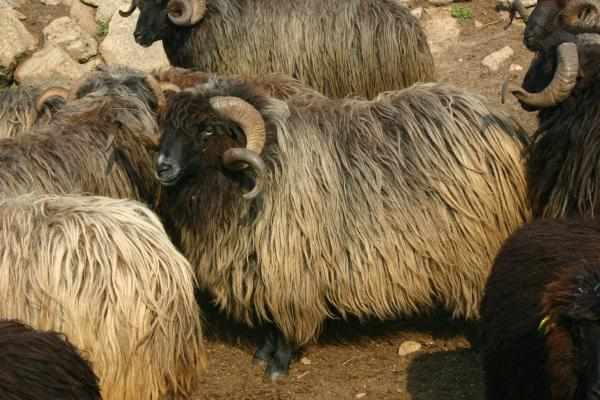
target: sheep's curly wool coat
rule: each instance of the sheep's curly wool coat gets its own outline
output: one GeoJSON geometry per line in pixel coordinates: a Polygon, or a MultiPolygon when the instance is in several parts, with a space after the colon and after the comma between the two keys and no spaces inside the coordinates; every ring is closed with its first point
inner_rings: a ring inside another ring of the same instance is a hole
{"type": "Polygon", "coordinates": [[[0,201],[0,318],[23,320],[37,329],[63,331],[72,343],[88,357],[99,379],[104,400],[166,399],[171,393],[177,398],[189,396],[198,386],[199,375],[204,368],[205,358],[199,312],[194,296],[194,277],[190,265],[171,243],[157,217],[139,202],[98,197],[26,195],[0,201]]]}
{"type": "MultiPolygon", "coordinates": [[[[268,172],[263,195],[252,203],[242,199],[239,181],[229,172],[215,166],[195,167],[192,176],[164,190],[161,207],[197,272],[199,282],[229,314],[248,323],[273,321],[294,346],[314,340],[326,317],[355,315],[361,318],[390,318],[427,311],[440,304],[456,316],[476,318],[484,284],[495,255],[503,242],[528,216],[523,154],[527,138],[519,127],[480,97],[446,84],[421,84],[402,91],[386,93],[371,101],[292,97],[285,102],[266,97],[249,97],[245,99],[259,109],[267,125],[267,142],[263,156],[268,172]]],[[[182,98],[182,110],[168,106],[163,117],[187,130],[185,119],[196,112],[194,104],[182,98]]],[[[207,86],[197,89],[207,97],[235,95],[240,92],[223,86],[213,89],[207,86]]]]}

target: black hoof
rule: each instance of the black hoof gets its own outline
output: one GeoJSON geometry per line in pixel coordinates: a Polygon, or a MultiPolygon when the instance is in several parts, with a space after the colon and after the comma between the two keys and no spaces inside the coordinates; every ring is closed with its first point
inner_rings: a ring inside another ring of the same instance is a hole
{"type": "Polygon", "coordinates": [[[267,368],[266,373],[267,377],[271,382],[275,382],[288,375],[292,356],[291,351],[287,350],[278,350],[270,361],[267,368]]]}

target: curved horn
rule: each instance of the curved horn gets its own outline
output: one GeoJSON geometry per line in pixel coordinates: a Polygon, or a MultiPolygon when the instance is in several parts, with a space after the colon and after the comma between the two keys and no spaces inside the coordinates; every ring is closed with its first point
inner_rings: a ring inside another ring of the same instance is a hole
{"type": "Polygon", "coordinates": [[[505,82],[502,89],[502,103],[504,103],[508,94],[511,93],[520,101],[528,105],[540,108],[545,108],[554,106],[567,98],[575,86],[579,69],[579,61],[576,43],[567,42],[559,45],[556,52],[557,56],[557,65],[555,74],[551,82],[542,92],[536,93],[530,93],[524,90],[521,86],[510,80],[505,82]]]}
{"type": "Polygon", "coordinates": [[[66,101],[68,101],[70,93],[67,89],[60,87],[51,87],[42,92],[38,98],[35,106],[37,112],[40,112],[44,105],[46,101],[53,97],[57,97],[57,96],[62,98],[66,101]]]}
{"type": "Polygon", "coordinates": [[[561,14],[561,19],[563,24],[568,27],[586,31],[592,30],[592,31],[600,29],[600,1],[596,0],[570,0],[565,6],[561,14]],[[582,18],[582,14],[586,9],[593,9],[596,15],[589,15],[582,18]]]}
{"type": "Polygon", "coordinates": [[[138,1],[136,0],[132,0],[132,1],[128,10],[126,11],[119,10],[119,13],[121,17],[127,17],[131,16],[134,11],[136,10],[138,1]]]}
{"type": "Polygon", "coordinates": [[[238,148],[234,148],[226,151],[223,155],[223,161],[225,166],[229,168],[235,168],[235,166],[241,162],[243,162],[250,166],[256,172],[256,180],[253,189],[249,192],[242,195],[245,199],[251,200],[256,198],[264,190],[264,182],[266,175],[266,165],[260,156],[254,152],[248,149],[238,148]]]}
{"type": "Polygon", "coordinates": [[[174,93],[178,93],[182,90],[176,84],[169,82],[160,82],[160,85],[162,92],[171,91],[176,92],[174,93]]]}
{"type": "Polygon", "coordinates": [[[524,5],[521,0],[513,0],[510,7],[509,12],[509,19],[507,23],[504,27],[505,31],[511,25],[513,20],[516,13],[518,13],[521,18],[525,24],[527,24],[528,16],[526,9],[524,5]]]}
{"type": "Polygon", "coordinates": [[[156,99],[157,105],[157,111],[156,109],[157,114],[160,114],[164,108],[166,104],[166,100],[161,85],[152,75],[146,75],[144,81],[148,86],[150,88],[156,99]]]}
{"type": "Polygon", "coordinates": [[[231,149],[226,152],[227,156],[223,160],[226,167],[232,170],[240,170],[245,168],[249,165],[253,168],[257,175],[257,183],[254,189],[248,194],[253,198],[257,196],[262,189],[262,183],[264,179],[266,168],[261,158],[259,157],[263,150],[266,140],[266,129],[264,120],[257,109],[247,102],[237,97],[214,97],[209,100],[212,108],[222,116],[237,123],[245,134],[247,143],[246,149],[231,149]],[[251,157],[253,153],[257,157],[251,157]]]}
{"type": "Polygon", "coordinates": [[[204,15],[207,9],[207,4],[206,0],[170,0],[167,6],[169,19],[175,24],[181,26],[192,26],[198,23],[204,15]]]}

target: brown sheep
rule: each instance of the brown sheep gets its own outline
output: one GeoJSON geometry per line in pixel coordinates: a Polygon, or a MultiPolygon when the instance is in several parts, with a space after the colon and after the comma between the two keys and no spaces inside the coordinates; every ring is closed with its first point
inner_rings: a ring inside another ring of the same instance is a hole
{"type": "Polygon", "coordinates": [[[144,47],[161,40],[171,64],[178,67],[191,68],[227,75],[238,74],[249,77],[258,77],[275,72],[286,73],[302,81],[328,96],[343,97],[351,94],[370,97],[384,91],[405,88],[415,83],[434,80],[434,63],[424,34],[417,20],[406,7],[392,0],[160,0],[133,0],[130,9],[120,15],[129,16],[139,6],[140,14],[134,34],[136,41],[144,47]]]}
{"type": "Polygon", "coordinates": [[[76,349],[57,332],[46,332],[38,331],[18,321],[1,320],[0,325],[0,397],[4,400],[97,400],[101,399],[98,381],[88,361],[83,358],[76,349]]]}
{"type": "Polygon", "coordinates": [[[63,331],[72,343],[88,357],[99,379],[104,400],[148,400],[188,398],[198,387],[200,374],[205,368],[205,354],[198,308],[194,296],[194,276],[190,265],[171,243],[157,217],[139,202],[88,196],[25,195],[0,201],[0,319],[20,319],[37,329],[63,331]]]}
{"type": "Polygon", "coordinates": [[[496,260],[487,283],[481,306],[481,358],[485,376],[487,400],[600,400],[600,277],[600,222],[595,219],[576,219],[572,220],[536,220],[522,227],[504,244],[496,260]]]}
{"type": "Polygon", "coordinates": [[[235,319],[264,326],[274,325],[283,334],[267,335],[266,345],[255,354],[255,360],[269,363],[268,373],[272,380],[287,372],[291,346],[296,347],[315,340],[326,317],[390,318],[425,312],[440,304],[457,317],[477,318],[480,296],[493,258],[505,238],[528,217],[522,154],[527,138],[513,122],[478,96],[446,84],[416,85],[409,89],[382,94],[373,101],[351,99],[335,100],[300,94],[282,101],[266,95],[259,86],[222,81],[217,86],[203,85],[172,95],[162,116],[164,131],[155,171],[164,188],[159,209],[197,271],[200,287],[211,292],[219,306],[235,319]],[[256,179],[242,169],[249,164],[256,173],[256,179]],[[245,188],[253,190],[243,197],[239,194],[245,188]]]}

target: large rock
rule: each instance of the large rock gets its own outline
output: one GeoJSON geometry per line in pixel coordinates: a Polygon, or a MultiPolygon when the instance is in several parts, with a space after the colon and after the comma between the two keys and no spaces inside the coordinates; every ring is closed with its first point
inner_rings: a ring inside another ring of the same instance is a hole
{"type": "Polygon", "coordinates": [[[99,5],[96,11],[96,17],[95,15],[96,22],[100,23],[106,21],[111,20],[116,11],[120,9],[127,9],[130,2],[129,0],[102,0],[99,5]]]}
{"type": "Polygon", "coordinates": [[[22,84],[36,86],[69,86],[73,80],[82,76],[86,71],[84,67],[75,61],[63,50],[49,43],[40,51],[36,53],[29,59],[20,65],[15,72],[15,80],[22,84]]]}
{"type": "Polygon", "coordinates": [[[13,7],[17,7],[22,5],[28,1],[26,0],[0,0],[0,8],[13,7]]]}
{"type": "Polygon", "coordinates": [[[58,47],[62,48],[72,58],[80,62],[86,62],[93,56],[97,54],[97,44],[91,36],[80,28],[78,24],[69,17],[64,17],[54,20],[52,23],[45,27],[43,31],[46,41],[51,43],[58,47]]]}
{"type": "Polygon", "coordinates": [[[80,0],[87,5],[94,7],[98,7],[103,0],[80,0]]]}
{"type": "Polygon", "coordinates": [[[123,18],[117,13],[115,13],[110,23],[108,34],[100,46],[100,53],[108,65],[127,66],[144,71],[149,72],[153,69],[169,65],[169,63],[161,42],[156,42],[152,46],[145,48],[135,43],[133,33],[139,13],[137,10],[130,18],[123,18]]]}
{"type": "Polygon", "coordinates": [[[5,84],[11,80],[13,72],[19,60],[26,52],[34,49],[37,42],[36,38],[28,32],[24,25],[20,21],[16,12],[9,8],[0,9],[0,84],[5,84]]]}
{"type": "Polygon", "coordinates": [[[95,19],[95,9],[92,7],[83,3],[79,0],[74,0],[71,5],[70,11],[70,15],[73,20],[77,22],[81,29],[91,35],[95,35],[97,29],[97,25],[95,19]]]}

